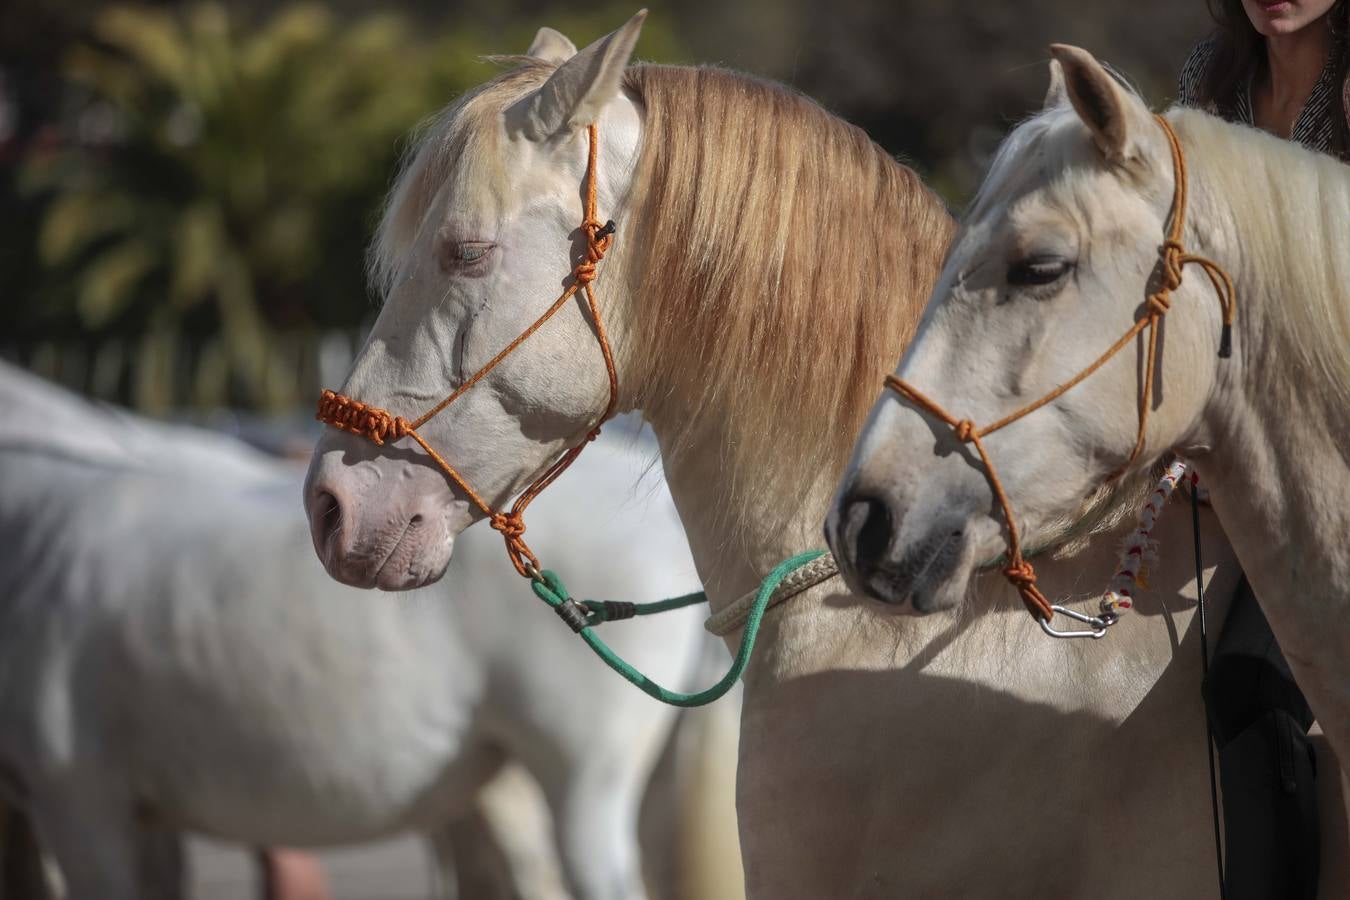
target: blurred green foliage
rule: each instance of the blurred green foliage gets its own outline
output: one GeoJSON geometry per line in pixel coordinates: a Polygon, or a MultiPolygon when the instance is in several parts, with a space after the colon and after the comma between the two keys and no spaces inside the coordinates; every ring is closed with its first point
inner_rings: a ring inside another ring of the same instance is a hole
{"type": "MultiPolygon", "coordinates": [[[[277,364],[277,333],[354,325],[371,311],[363,274],[363,250],[405,134],[420,120],[496,70],[478,58],[493,42],[470,27],[448,27],[427,40],[403,17],[383,12],[342,21],[317,4],[288,5],[254,28],[241,27],[216,3],[176,11],[125,5],[106,9],[93,21],[92,39],[68,50],[61,67],[73,94],[64,139],[54,147],[39,144],[20,169],[19,188],[42,202],[35,249],[48,274],[36,299],[71,317],[86,334],[134,335],[137,366],[128,394],[142,408],[161,409],[182,399],[173,382],[184,366],[178,356],[192,355],[193,397],[276,409],[299,402],[293,366],[277,364]]],[[[496,51],[523,52],[533,34],[527,28],[496,51]]],[[[571,18],[582,34],[599,29],[571,18]]]]}
{"type": "Polygon", "coordinates": [[[82,388],[155,410],[182,403],[278,408],[310,400],[317,333],[355,328],[374,313],[364,279],[364,249],[401,148],[414,124],[495,71],[480,55],[524,51],[539,25],[553,25],[581,46],[620,25],[640,4],[652,7],[637,51],[641,60],[722,64],[787,81],[863,128],[912,165],[959,210],[1007,127],[1041,103],[1051,40],[1082,44],[1130,75],[1156,104],[1167,102],[1186,51],[1210,28],[1204,0],[1136,0],[1128,4],[1083,4],[1077,0],[958,0],[954,2],[835,0],[826,9],[809,0],[649,0],[645,3],[561,0],[336,0],[279,7],[273,0],[226,0],[208,5],[162,0],[152,7],[109,5],[97,0],[13,0],[0,6],[0,349],[82,388]],[[18,137],[5,138],[5,88],[20,101],[18,137]]]}

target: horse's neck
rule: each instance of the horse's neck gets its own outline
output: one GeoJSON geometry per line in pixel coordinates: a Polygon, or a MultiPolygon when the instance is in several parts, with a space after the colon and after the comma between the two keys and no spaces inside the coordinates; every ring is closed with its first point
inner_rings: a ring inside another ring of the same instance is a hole
{"type": "Polygon", "coordinates": [[[690,547],[712,609],[716,611],[757,586],[764,575],[785,558],[825,544],[821,532],[833,484],[833,476],[782,485],[782,496],[795,504],[790,515],[767,528],[758,524],[747,528],[737,527],[737,517],[726,515],[725,504],[732,480],[718,449],[733,439],[729,428],[711,427],[696,439],[695,452],[670,453],[664,435],[670,432],[659,420],[653,422],[666,462],[666,479],[687,534],[690,547]]]}
{"type": "MultiPolygon", "coordinates": [[[[1213,447],[1200,462],[1202,476],[1211,487],[1214,505],[1255,588],[1273,621],[1284,606],[1303,602],[1305,593],[1316,592],[1327,613],[1350,610],[1350,547],[1344,540],[1350,529],[1350,463],[1342,441],[1350,426],[1345,410],[1273,366],[1250,366],[1241,384],[1220,390],[1217,404],[1223,410],[1212,436],[1213,447]]],[[[1310,630],[1306,634],[1282,633],[1279,640],[1297,654],[1299,642],[1318,642],[1322,637],[1310,630]]],[[[1250,290],[1243,297],[1249,316],[1254,304],[1250,290]]]]}
{"type": "MultiPolygon", "coordinates": [[[[1350,432],[1350,410],[1334,389],[1298,361],[1304,358],[1285,324],[1275,320],[1292,304],[1306,302],[1279,274],[1242,260],[1234,270],[1239,294],[1235,340],[1238,352],[1231,361],[1216,360],[1215,384],[1201,428],[1205,450],[1196,458],[1226,531],[1273,624],[1285,607],[1304,603],[1312,591],[1327,614],[1350,611],[1350,547],[1343,538],[1350,529],[1350,456],[1344,446],[1344,436],[1350,432]]],[[[1229,222],[1225,243],[1234,248],[1249,248],[1258,236],[1243,233],[1242,216],[1229,214],[1210,221],[1229,222]]],[[[1282,645],[1297,655],[1303,643],[1316,644],[1325,638],[1312,627],[1301,632],[1290,630],[1278,634],[1282,645]]]]}
{"type": "MultiPolygon", "coordinates": [[[[1032,623],[1003,579],[990,575],[977,579],[964,610],[956,614],[898,618],[877,604],[849,596],[837,578],[776,609],[767,620],[763,646],[746,678],[759,687],[846,665],[861,670],[902,669],[979,683],[1041,703],[1048,696],[1065,697],[1065,684],[1074,685],[1074,702],[1109,718],[1124,717],[1138,699],[1105,686],[1120,674],[1112,667],[1101,666],[1083,641],[1051,641],[1032,623]]],[[[726,423],[696,437],[696,452],[669,454],[663,436],[666,432],[658,415],[653,423],[667,461],[666,476],[714,612],[754,588],[773,566],[791,555],[823,546],[821,528],[838,473],[826,473],[811,484],[784,484],[780,495],[795,506],[786,527],[753,523],[738,531],[721,512],[731,479],[719,450],[736,432],[726,423]]],[[[1194,599],[1189,555],[1172,551],[1153,568],[1152,589],[1140,599],[1138,622],[1112,633],[1112,644],[1140,670],[1130,681],[1136,690],[1146,690],[1160,674],[1171,653],[1167,629],[1157,624],[1159,614],[1184,616],[1194,599]]],[[[1070,560],[1037,562],[1042,586],[1052,598],[1090,598],[1103,587],[1118,564],[1116,548],[1133,523],[1124,523],[1113,532],[1096,537],[1084,552],[1070,560]]],[[[1176,509],[1161,521],[1155,534],[1166,547],[1185,547],[1190,521],[1176,509]]],[[[1227,549],[1217,528],[1206,520],[1204,541],[1211,562],[1228,561],[1227,549]]],[[[1231,571],[1215,595],[1222,603],[1231,593],[1231,571]]],[[[815,427],[786,416],[783,427],[815,427]]]]}
{"type": "MultiPolygon", "coordinates": [[[[757,689],[844,667],[857,670],[894,671],[986,684],[991,690],[1039,703],[1051,696],[1112,720],[1123,719],[1162,673],[1172,654],[1169,635],[1185,629],[1194,599],[1191,558],[1185,551],[1191,526],[1184,510],[1173,510],[1159,523],[1155,535],[1170,551],[1152,568],[1150,590],[1139,599],[1138,615],[1111,635],[1112,644],[1134,671],[1129,692],[1119,690],[1120,669],[1100,664],[1100,648],[1089,641],[1052,641],[1029,618],[1004,579],[991,574],[976,579],[964,610],[944,615],[898,617],[880,605],[848,594],[841,581],[836,578],[781,606],[767,617],[761,648],[745,679],[757,689]],[[1161,625],[1162,617],[1176,617],[1170,629],[1161,625]]],[[[783,495],[798,503],[787,529],[752,526],[736,532],[719,513],[729,480],[717,453],[725,434],[700,439],[700,452],[681,454],[665,473],[714,612],[756,587],[765,573],[788,556],[823,545],[821,527],[836,473],[804,491],[799,484],[783,485],[783,495]]],[[[1072,559],[1037,561],[1041,585],[1052,599],[1092,600],[1118,566],[1118,545],[1133,523],[1127,523],[1094,539],[1085,551],[1072,559]]],[[[1230,559],[1222,536],[1206,515],[1204,541],[1211,565],[1230,559]]],[[[1235,575],[1228,570],[1218,585],[1215,621],[1221,623],[1235,575]]],[[[906,681],[918,708],[944,695],[919,690],[933,681],[906,681]]]]}

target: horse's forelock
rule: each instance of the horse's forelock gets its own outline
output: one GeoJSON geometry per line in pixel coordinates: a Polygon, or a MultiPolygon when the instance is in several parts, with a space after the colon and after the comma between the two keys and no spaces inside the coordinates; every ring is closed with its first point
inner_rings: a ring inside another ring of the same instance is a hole
{"type": "Polygon", "coordinates": [[[500,194],[505,191],[506,174],[498,150],[502,135],[500,115],[506,107],[542,84],[557,67],[531,57],[491,57],[492,61],[514,64],[514,68],[471,90],[418,126],[386,198],[384,210],[369,252],[368,267],[372,288],[380,298],[386,297],[414,246],[429,213],[441,206],[436,200],[450,187],[500,194]]]}

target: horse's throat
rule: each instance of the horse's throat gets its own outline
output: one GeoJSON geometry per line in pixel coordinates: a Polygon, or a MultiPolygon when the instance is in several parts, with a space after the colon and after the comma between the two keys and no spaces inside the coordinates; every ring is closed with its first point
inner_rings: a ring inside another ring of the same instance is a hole
{"type": "Polygon", "coordinates": [[[731,470],[722,451],[730,433],[709,428],[712,433],[690,436],[682,430],[663,428],[659,415],[652,422],[661,444],[667,482],[686,531],[699,575],[708,594],[711,608],[716,611],[756,588],[765,574],[787,557],[825,545],[821,530],[829,497],[823,479],[805,476],[783,485],[772,496],[748,497],[749,502],[766,504],[763,510],[746,515],[745,510],[727,508],[733,485],[745,475],[731,470]],[[669,448],[666,436],[678,433],[679,440],[690,442],[681,448],[669,448]]]}

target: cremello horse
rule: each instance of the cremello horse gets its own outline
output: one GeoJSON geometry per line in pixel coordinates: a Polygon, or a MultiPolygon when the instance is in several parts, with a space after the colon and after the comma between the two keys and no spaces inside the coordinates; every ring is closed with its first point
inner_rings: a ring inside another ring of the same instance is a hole
{"type": "MultiPolygon", "coordinates": [[[[728,607],[783,558],[817,545],[831,495],[880,380],[907,343],[954,226],[938,199],[862,133],[785,88],[716,69],[627,65],[642,15],[579,53],[557,35],[538,41],[529,58],[448,109],[427,131],[393,191],[375,247],[386,305],[342,393],[411,419],[437,402],[532,323],[558,293],[586,246],[581,232],[590,122],[598,123],[598,213],[619,229],[594,285],[618,364],[621,408],[641,408],[659,437],[669,480],[714,611],[728,607]]],[[[1110,636],[1119,649],[1045,638],[998,581],[985,581],[964,614],[901,619],[882,604],[841,592],[837,579],[770,611],[745,680],[737,795],[747,886],[753,897],[1206,897],[1216,891],[1189,554],[1172,554],[1154,573],[1140,616],[1110,636]]],[[[609,394],[594,325],[583,303],[568,304],[489,375],[417,432],[497,508],[592,426],[609,394]]],[[[409,437],[378,447],[362,437],[330,429],[315,452],[306,493],[317,545],[331,574],[350,583],[409,589],[440,577],[474,509],[409,437]]],[[[1072,564],[1046,563],[1041,582],[1051,596],[1091,598],[1114,567],[1116,536],[1104,535],[1072,564]]],[[[1203,524],[1219,598],[1230,594],[1236,574],[1212,518],[1203,524]]],[[[584,596],[595,596],[585,566],[541,553],[584,596]]],[[[1162,524],[1164,540],[1183,541],[1189,524],[1180,516],[1162,524]]]]}
{"type": "MultiPolygon", "coordinates": [[[[518,760],[537,776],[554,815],[558,853],[571,890],[578,899],[642,897],[635,823],[648,773],[672,726],[672,715],[613,679],[558,622],[530,615],[513,573],[502,571],[493,534],[465,540],[446,588],[381,599],[333,584],[314,559],[298,504],[301,473],[223,437],[95,408],[33,377],[0,363],[0,760],[10,799],[26,810],[63,873],[72,900],[136,900],[153,895],[136,875],[136,823],[196,831],[254,845],[319,846],[363,842],[410,828],[443,835],[505,758],[518,760]]],[[[539,508],[554,553],[590,563],[598,590],[651,599],[691,588],[695,579],[677,518],[659,481],[634,493],[633,484],[652,459],[628,436],[598,447],[579,478],[564,480],[539,508]],[[584,521],[584,536],[567,528],[584,521]]],[[[687,685],[710,641],[693,611],[659,622],[632,623],[613,637],[666,677],[687,685]]]]}
{"type": "MultiPolygon", "coordinates": [[[[1232,273],[1238,297],[1232,359],[1220,358],[1220,305],[1202,269],[1191,267],[1165,318],[1144,453],[1131,461],[1147,343],[1142,339],[1050,405],[988,437],[986,444],[1028,541],[1053,544],[1085,498],[1122,466],[1141,471],[1171,447],[1196,463],[1296,678],[1340,759],[1350,759],[1350,567],[1346,538],[1350,472],[1343,447],[1350,415],[1350,169],[1330,158],[1200,112],[1178,109],[1167,114],[1189,165],[1189,198],[1182,244],[1232,273]]],[[[1084,50],[1056,46],[1054,82],[1046,111],[1017,128],[1003,147],[949,260],[917,338],[901,361],[898,375],[959,417],[989,423],[1052,390],[1088,364],[1146,311],[1141,300],[1160,283],[1159,254],[1176,188],[1168,136],[1137,95],[1124,87],[1084,50]]],[[[891,525],[864,556],[876,592],[920,611],[952,604],[963,594],[974,562],[999,554],[1003,527],[982,468],[955,447],[932,418],[892,397],[882,398],[863,437],[840,501],[861,495],[882,506],[891,525]]]]}

